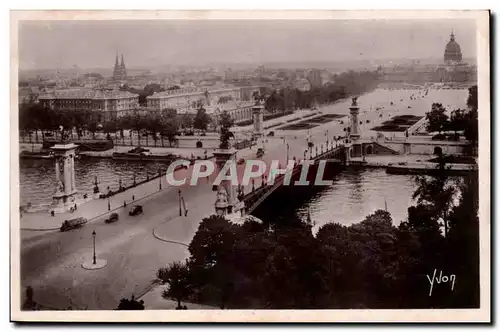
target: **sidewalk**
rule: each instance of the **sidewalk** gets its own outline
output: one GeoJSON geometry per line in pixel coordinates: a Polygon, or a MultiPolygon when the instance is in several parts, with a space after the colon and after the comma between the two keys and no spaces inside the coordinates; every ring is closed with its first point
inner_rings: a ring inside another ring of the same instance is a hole
{"type": "Polygon", "coordinates": [[[187,207],[188,212],[187,216],[184,216],[184,209],[182,210],[183,216],[178,215],[172,219],[166,221],[153,229],[153,236],[160,241],[183,245],[187,247],[198,229],[199,224],[203,218],[209,217],[210,215],[215,214],[215,210],[214,206],[216,197],[215,192],[211,191],[211,184],[203,184],[199,187],[204,187],[194,197],[192,196],[188,198],[186,209],[187,207]]]}

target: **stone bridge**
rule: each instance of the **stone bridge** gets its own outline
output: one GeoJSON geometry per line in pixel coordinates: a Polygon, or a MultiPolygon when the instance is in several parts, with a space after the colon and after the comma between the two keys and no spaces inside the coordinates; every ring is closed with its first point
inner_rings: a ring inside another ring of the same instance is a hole
{"type": "MultiPolygon", "coordinates": [[[[285,174],[281,174],[275,177],[273,185],[266,184],[265,182],[262,182],[261,186],[257,188],[253,185],[248,193],[246,193],[239,199],[245,203],[245,214],[250,214],[267,198],[278,188],[284,184],[285,174]]],[[[314,179],[316,173],[313,166],[316,166],[317,171],[317,163],[321,160],[327,160],[329,164],[345,164],[345,153],[346,149],[344,145],[340,145],[335,147],[333,145],[327,150],[311,150],[311,158],[308,158],[316,163],[312,166],[311,166],[308,178],[314,179]],[[314,155],[314,151],[317,153],[314,155]]],[[[296,162],[292,172],[291,185],[293,185],[294,181],[298,180],[303,166],[300,162],[296,162]]]]}

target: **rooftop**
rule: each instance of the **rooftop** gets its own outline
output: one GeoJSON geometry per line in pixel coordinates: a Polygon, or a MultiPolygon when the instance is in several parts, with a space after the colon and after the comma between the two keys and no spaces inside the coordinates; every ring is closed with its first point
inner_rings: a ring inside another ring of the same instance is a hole
{"type": "Polygon", "coordinates": [[[151,96],[148,96],[147,99],[164,98],[182,96],[197,95],[202,94],[206,92],[210,93],[214,93],[226,91],[230,91],[239,90],[241,87],[226,86],[228,87],[221,87],[201,88],[197,87],[189,88],[184,88],[173,90],[169,90],[161,92],[155,93],[151,96]]]}
{"type": "Polygon", "coordinates": [[[39,97],[39,99],[117,99],[138,97],[138,95],[131,93],[127,91],[109,90],[80,89],[69,89],[65,90],[57,90],[53,92],[39,97]]]}

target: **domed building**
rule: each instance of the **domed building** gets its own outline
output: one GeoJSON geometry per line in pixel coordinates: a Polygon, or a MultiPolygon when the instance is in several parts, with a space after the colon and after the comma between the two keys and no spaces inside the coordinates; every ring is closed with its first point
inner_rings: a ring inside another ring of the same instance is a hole
{"type": "Polygon", "coordinates": [[[444,62],[447,63],[457,63],[462,61],[462,55],[460,46],[455,40],[455,36],[452,31],[450,38],[450,39],[446,46],[444,54],[444,62]]]}
{"type": "Polygon", "coordinates": [[[436,70],[436,77],[435,81],[446,83],[460,83],[473,82],[477,80],[475,66],[472,66],[466,63],[462,62],[462,56],[461,47],[455,39],[455,36],[452,30],[449,41],[446,45],[444,53],[444,64],[438,66],[436,70]]]}

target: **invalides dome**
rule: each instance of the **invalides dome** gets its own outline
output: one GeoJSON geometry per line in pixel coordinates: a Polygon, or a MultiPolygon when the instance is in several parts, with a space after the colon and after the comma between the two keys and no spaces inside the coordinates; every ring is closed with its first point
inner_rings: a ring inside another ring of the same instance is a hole
{"type": "Polygon", "coordinates": [[[453,33],[453,31],[450,36],[450,40],[447,44],[445,50],[444,57],[444,61],[447,62],[461,62],[462,60],[462,55],[460,45],[455,41],[455,37],[453,33]]]}

